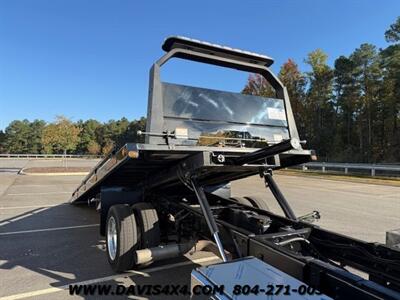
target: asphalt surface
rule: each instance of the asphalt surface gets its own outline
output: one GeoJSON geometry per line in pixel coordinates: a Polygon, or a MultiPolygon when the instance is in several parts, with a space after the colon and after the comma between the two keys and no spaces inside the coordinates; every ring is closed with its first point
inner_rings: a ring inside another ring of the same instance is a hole
{"type": "MultiPolygon", "coordinates": [[[[91,299],[91,297],[71,297],[67,289],[69,284],[84,282],[88,280],[96,284],[124,285],[163,284],[190,284],[190,272],[196,265],[204,265],[215,262],[215,256],[207,252],[198,252],[193,255],[152,265],[144,269],[126,274],[115,274],[108,265],[105,249],[104,238],[98,235],[98,215],[93,209],[71,206],[66,203],[72,191],[82,181],[82,176],[33,176],[16,174],[20,168],[38,166],[58,166],[61,160],[22,160],[0,159],[0,300],[9,299],[66,299],[79,298],[91,299]]],[[[400,187],[387,186],[329,180],[309,177],[275,175],[276,179],[298,216],[318,209],[323,217],[317,224],[327,229],[372,242],[385,242],[385,231],[400,228],[400,187]]],[[[279,214],[280,209],[265,189],[261,178],[253,177],[233,183],[233,195],[261,195],[266,197],[272,211],[279,214]]],[[[75,160],[68,163],[75,166],[93,166],[98,161],[82,160],[75,160]]],[[[143,297],[130,297],[134,299],[143,299],[143,297]]]]}
{"type": "MultiPolygon", "coordinates": [[[[9,299],[97,299],[99,296],[69,296],[68,284],[85,284],[89,280],[94,284],[109,284],[113,286],[122,285],[126,287],[132,285],[159,284],[190,285],[190,272],[195,266],[206,265],[220,260],[210,252],[197,252],[192,255],[152,265],[142,270],[125,274],[114,274],[107,261],[104,238],[99,235],[98,214],[91,208],[72,206],[66,203],[72,192],[81,181],[83,176],[40,176],[18,175],[17,172],[23,167],[59,165],[60,161],[38,160],[25,161],[0,159],[0,300],[9,299]]],[[[97,161],[69,161],[70,165],[82,166],[95,165],[97,161]]],[[[117,297],[121,299],[146,299],[142,297],[117,297]]]]}
{"type": "MultiPolygon", "coordinates": [[[[315,224],[327,229],[344,234],[364,241],[385,243],[386,231],[400,228],[400,187],[330,180],[311,176],[292,176],[274,175],[275,180],[295,212],[296,216],[300,216],[316,210],[320,212],[322,218],[315,224]]],[[[280,208],[270,192],[266,190],[262,180],[256,177],[252,177],[237,182],[232,185],[232,194],[237,195],[258,195],[266,198],[271,211],[278,214],[283,214],[280,208]]]]}

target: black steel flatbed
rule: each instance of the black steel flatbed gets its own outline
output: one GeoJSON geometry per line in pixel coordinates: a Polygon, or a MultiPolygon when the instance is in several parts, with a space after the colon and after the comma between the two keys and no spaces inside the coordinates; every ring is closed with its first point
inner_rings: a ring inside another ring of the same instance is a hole
{"type": "MultiPolygon", "coordinates": [[[[218,184],[258,174],[259,170],[259,165],[239,166],[227,166],[213,162],[212,156],[222,154],[226,157],[239,157],[244,154],[253,152],[259,149],[241,148],[228,148],[199,146],[195,147],[187,146],[174,146],[171,150],[171,146],[165,145],[159,145],[128,143],[116,152],[109,155],[97,164],[84,179],[77,189],[73,192],[70,202],[75,203],[86,202],[98,194],[102,186],[131,186],[148,184],[149,181],[161,172],[165,172],[169,167],[174,166],[179,162],[188,158],[201,156],[205,159],[198,164],[199,172],[203,175],[199,179],[205,184],[218,184]]],[[[281,165],[270,165],[270,168],[275,169],[285,168],[290,165],[309,161],[314,154],[311,150],[301,150],[290,150],[280,154],[281,165]]],[[[177,178],[173,178],[176,185],[181,184],[177,178]]],[[[165,176],[171,180],[172,177],[165,176]]]]}

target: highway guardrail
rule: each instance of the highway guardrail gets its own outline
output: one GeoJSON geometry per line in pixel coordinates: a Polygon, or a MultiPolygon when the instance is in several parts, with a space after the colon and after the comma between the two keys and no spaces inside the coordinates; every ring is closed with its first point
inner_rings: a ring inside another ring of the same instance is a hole
{"type": "Polygon", "coordinates": [[[340,171],[345,173],[343,174],[356,173],[367,173],[371,176],[377,176],[377,174],[387,176],[396,176],[400,177],[400,165],[396,164],[375,164],[353,163],[344,163],[322,162],[309,162],[311,163],[306,163],[301,166],[303,171],[312,170],[320,170],[325,173],[332,171],[340,171]]]}
{"type": "Polygon", "coordinates": [[[100,155],[83,155],[69,154],[63,155],[65,154],[0,154],[0,158],[63,158],[61,159],[70,158],[101,158],[104,156],[100,155]]]}

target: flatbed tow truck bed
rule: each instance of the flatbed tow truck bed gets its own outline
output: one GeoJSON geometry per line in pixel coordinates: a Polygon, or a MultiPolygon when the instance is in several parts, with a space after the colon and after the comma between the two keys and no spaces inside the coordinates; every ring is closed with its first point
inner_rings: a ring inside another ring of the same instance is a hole
{"type": "MultiPolygon", "coordinates": [[[[229,269],[240,272],[247,270],[246,285],[255,285],[275,277],[270,284],[296,285],[303,284],[308,290],[318,291],[318,295],[297,295],[294,299],[400,299],[400,251],[381,244],[368,243],[319,228],[310,222],[320,217],[317,211],[298,218],[273,178],[273,171],[317,159],[313,151],[302,149],[305,142],[300,141],[286,89],[275,75],[268,69],[274,60],[266,56],[180,37],[169,37],[162,46],[166,53],[151,68],[146,132],[138,132],[146,137],[145,143],[129,143],[105,157],[88,175],[73,193],[70,202],[75,205],[89,204],[100,212],[100,233],[106,236],[107,258],[114,270],[120,272],[159,260],[172,258],[203,248],[211,249],[223,259],[222,264],[197,269],[192,272],[192,282],[197,285],[221,285],[232,286],[232,280],[242,283],[238,277],[232,278],[231,274],[222,275],[229,269]],[[276,98],[239,94],[161,82],[160,67],[172,58],[177,58],[260,74],[268,81],[276,93],[276,98]],[[282,209],[284,217],[272,213],[263,199],[254,196],[230,197],[230,181],[254,175],[259,175],[282,209]],[[352,270],[365,273],[364,277],[354,274],[352,270]]],[[[232,290],[211,297],[215,299],[233,299],[232,290]]]]}
{"type": "MultiPolygon", "coordinates": [[[[177,149],[171,149],[166,145],[156,145],[128,143],[116,152],[109,155],[101,161],[91,171],[84,179],[81,184],[74,192],[70,201],[73,203],[85,202],[100,193],[101,186],[123,186],[142,185],[149,184],[149,178],[155,178],[160,172],[164,171],[170,167],[176,166],[179,162],[194,156],[198,157],[203,155],[203,153],[216,153],[221,154],[227,157],[238,157],[244,154],[254,152],[254,149],[241,149],[235,148],[227,149],[223,149],[216,147],[180,147],[177,149]]],[[[205,185],[214,185],[239,179],[258,174],[259,172],[259,166],[255,165],[251,166],[226,166],[213,162],[210,155],[204,157],[202,162],[197,161],[198,167],[199,180],[205,185]]],[[[160,188],[166,180],[168,183],[168,187],[181,184],[180,179],[175,176],[164,178],[164,181],[152,180],[151,186],[160,188]]],[[[282,161],[297,154],[302,154],[302,157],[295,157],[307,161],[312,152],[303,150],[301,152],[292,150],[282,154],[282,161]]],[[[278,169],[284,166],[271,166],[271,168],[278,169]]]]}

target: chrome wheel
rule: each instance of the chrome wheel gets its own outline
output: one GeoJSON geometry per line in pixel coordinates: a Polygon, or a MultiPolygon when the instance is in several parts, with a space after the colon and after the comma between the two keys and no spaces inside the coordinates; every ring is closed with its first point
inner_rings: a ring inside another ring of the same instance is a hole
{"type": "Polygon", "coordinates": [[[117,249],[117,242],[118,244],[117,235],[117,231],[115,217],[111,216],[108,221],[107,226],[107,240],[108,254],[111,260],[115,260],[117,249]]]}

